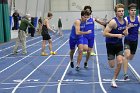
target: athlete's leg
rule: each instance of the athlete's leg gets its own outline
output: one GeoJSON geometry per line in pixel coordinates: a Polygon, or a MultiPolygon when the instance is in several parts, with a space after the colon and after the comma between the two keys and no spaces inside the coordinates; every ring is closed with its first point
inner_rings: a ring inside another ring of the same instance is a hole
{"type": "Polygon", "coordinates": [[[83,49],[83,44],[79,44],[78,47],[78,53],[77,62],[77,66],[80,66],[80,63],[82,59],[82,55],[83,49]]]}
{"type": "Polygon", "coordinates": [[[73,62],[73,57],[75,50],[76,49],[71,49],[70,52],[70,61],[73,62]]]}
{"type": "Polygon", "coordinates": [[[46,56],[49,55],[45,52],[46,46],[46,40],[42,40],[42,50],[41,54],[42,56],[46,56]]]}
{"type": "Polygon", "coordinates": [[[50,46],[48,46],[50,51],[52,51],[52,40],[50,38],[48,41],[49,45],[50,46]]]}
{"type": "Polygon", "coordinates": [[[88,68],[88,61],[91,55],[92,48],[88,48],[88,49],[85,62],[84,64],[84,68],[88,68]]]}
{"type": "Polygon", "coordinates": [[[128,69],[128,64],[130,53],[130,49],[125,49],[124,54],[124,60],[123,64],[124,74],[124,79],[126,80],[128,77],[127,73],[128,69]]]}
{"type": "Polygon", "coordinates": [[[110,68],[114,68],[115,64],[115,60],[108,60],[108,65],[109,63],[110,68]]]}
{"type": "Polygon", "coordinates": [[[75,47],[77,43],[77,40],[76,40],[72,38],[70,38],[69,41],[70,53],[70,64],[71,68],[74,68],[74,65],[73,56],[75,52],[75,47]]]}

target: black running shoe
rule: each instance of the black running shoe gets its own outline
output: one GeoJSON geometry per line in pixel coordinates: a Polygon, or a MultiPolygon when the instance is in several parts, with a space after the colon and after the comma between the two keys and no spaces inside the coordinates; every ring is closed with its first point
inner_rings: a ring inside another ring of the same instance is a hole
{"type": "Polygon", "coordinates": [[[78,66],[76,66],[76,71],[79,71],[80,69],[80,67],[78,66]]]}
{"type": "Polygon", "coordinates": [[[124,74],[124,80],[130,79],[128,78],[130,77],[126,74],[124,74]]]}
{"type": "Polygon", "coordinates": [[[74,68],[74,62],[71,62],[70,64],[71,68],[74,68]]]}
{"type": "Polygon", "coordinates": [[[84,66],[84,68],[87,69],[88,67],[87,63],[85,61],[84,66]]]}

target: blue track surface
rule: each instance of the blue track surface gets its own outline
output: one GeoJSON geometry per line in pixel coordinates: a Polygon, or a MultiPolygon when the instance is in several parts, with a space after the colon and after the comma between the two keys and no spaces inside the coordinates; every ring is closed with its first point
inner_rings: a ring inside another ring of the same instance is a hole
{"type": "MultiPolygon", "coordinates": [[[[139,76],[140,72],[139,68],[140,64],[139,59],[140,51],[139,44],[136,54],[134,58],[130,64],[131,67],[133,67],[133,70],[129,69],[128,73],[130,77],[130,81],[124,82],[120,81],[116,81],[119,87],[114,89],[115,88],[110,87],[110,81],[107,81],[107,80],[112,78],[114,72],[113,69],[110,69],[107,62],[107,58],[105,45],[105,41],[103,36],[101,30],[97,30],[96,32],[95,45],[94,49],[97,55],[98,56],[92,56],[89,61],[88,66],[89,64],[89,69],[85,69],[84,70],[83,65],[85,59],[84,55],[81,64],[81,70],[78,72],[74,69],[70,67],[69,60],[69,40],[68,42],[70,31],[64,31],[64,37],[60,37],[56,35],[52,35],[53,46],[53,50],[57,52],[57,55],[40,56],[41,51],[42,37],[40,36],[36,36],[33,38],[28,37],[27,40],[27,51],[28,51],[27,55],[22,55],[22,53],[21,46],[18,51],[19,53],[16,55],[12,55],[13,45],[14,47],[15,42],[13,41],[6,43],[0,45],[0,93],[139,93],[140,84],[137,77],[132,73],[136,72],[139,76]],[[104,80],[105,78],[106,80],[105,82],[104,80]]],[[[121,70],[118,79],[123,79],[123,70],[121,70]]],[[[74,57],[75,63],[76,65],[77,52],[76,52],[74,57]]],[[[49,53],[48,46],[48,44],[46,48],[47,53],[49,53]]]]}

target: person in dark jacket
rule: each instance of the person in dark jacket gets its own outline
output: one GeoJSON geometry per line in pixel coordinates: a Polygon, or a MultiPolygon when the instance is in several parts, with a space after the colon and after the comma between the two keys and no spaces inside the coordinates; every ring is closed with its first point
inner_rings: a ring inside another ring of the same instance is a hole
{"type": "Polygon", "coordinates": [[[18,11],[16,9],[12,16],[13,17],[14,27],[13,25],[12,30],[17,30],[18,29],[19,21],[20,17],[18,11]]]}
{"type": "Polygon", "coordinates": [[[59,17],[58,24],[58,33],[61,37],[63,35],[62,30],[62,24],[61,17],[59,17]]]}
{"type": "Polygon", "coordinates": [[[38,27],[37,31],[38,35],[40,35],[42,30],[42,17],[40,17],[38,21],[38,27]]]}

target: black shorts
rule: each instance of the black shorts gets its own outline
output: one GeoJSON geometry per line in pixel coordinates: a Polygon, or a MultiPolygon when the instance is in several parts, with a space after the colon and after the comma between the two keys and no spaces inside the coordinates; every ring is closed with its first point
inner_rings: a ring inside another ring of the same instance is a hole
{"type": "Polygon", "coordinates": [[[121,55],[123,56],[123,44],[118,44],[106,43],[107,52],[108,60],[114,60],[116,56],[121,55]]]}
{"type": "Polygon", "coordinates": [[[44,40],[48,40],[51,39],[50,35],[48,34],[44,34],[46,35],[42,35],[42,39],[44,40]]]}
{"type": "Polygon", "coordinates": [[[130,41],[126,39],[124,41],[124,49],[130,49],[131,54],[133,54],[134,55],[137,49],[138,41],[139,40],[134,41],[130,41]]]}

